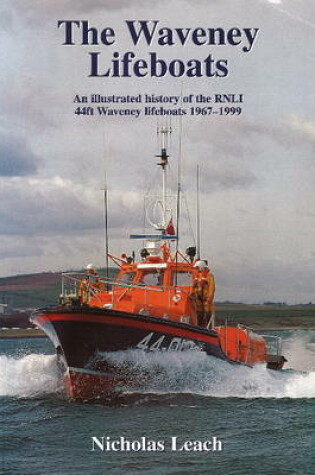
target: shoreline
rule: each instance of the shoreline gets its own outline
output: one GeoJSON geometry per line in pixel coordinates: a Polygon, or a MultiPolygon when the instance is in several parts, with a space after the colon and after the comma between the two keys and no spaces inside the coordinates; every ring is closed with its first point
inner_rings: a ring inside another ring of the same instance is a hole
{"type": "MultiPolygon", "coordinates": [[[[32,338],[48,338],[46,334],[40,330],[24,330],[22,329],[18,330],[14,330],[9,329],[5,330],[0,330],[0,339],[16,339],[21,338],[19,339],[32,338]]],[[[253,328],[253,330],[259,333],[266,331],[309,331],[307,330],[313,331],[315,330],[315,326],[310,327],[300,326],[280,326],[276,327],[253,328]]]]}
{"type": "Polygon", "coordinates": [[[17,330],[13,330],[9,329],[7,330],[0,330],[0,339],[4,339],[29,338],[48,338],[46,334],[40,330],[35,330],[37,329],[31,330],[22,330],[24,329],[17,330]]]}

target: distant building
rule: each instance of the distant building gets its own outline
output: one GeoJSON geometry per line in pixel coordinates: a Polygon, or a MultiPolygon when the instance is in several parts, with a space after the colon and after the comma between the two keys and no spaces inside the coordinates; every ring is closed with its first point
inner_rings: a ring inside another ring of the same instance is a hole
{"type": "Polygon", "coordinates": [[[0,303],[0,314],[5,314],[7,311],[8,304],[2,303],[0,303]]]}

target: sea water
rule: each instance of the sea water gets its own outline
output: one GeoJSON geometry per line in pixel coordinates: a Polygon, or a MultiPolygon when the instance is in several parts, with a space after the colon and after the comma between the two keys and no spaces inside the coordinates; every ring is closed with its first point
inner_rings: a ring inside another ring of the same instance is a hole
{"type": "Polygon", "coordinates": [[[113,363],[119,365],[126,361],[148,382],[146,389],[140,392],[125,392],[117,398],[97,403],[83,403],[71,402],[65,397],[58,375],[54,350],[48,339],[16,339],[0,340],[0,471],[6,475],[30,475],[173,474],[220,474],[224,475],[271,474],[315,474],[315,331],[282,332],[284,339],[283,353],[289,361],[283,371],[270,371],[261,366],[251,368],[236,366],[211,358],[200,352],[170,352],[166,354],[135,352],[120,352],[110,355],[113,363]]]}

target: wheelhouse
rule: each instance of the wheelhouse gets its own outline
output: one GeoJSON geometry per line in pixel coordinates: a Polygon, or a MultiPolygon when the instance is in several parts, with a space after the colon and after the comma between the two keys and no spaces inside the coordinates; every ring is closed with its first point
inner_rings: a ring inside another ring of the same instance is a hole
{"type": "Polygon", "coordinates": [[[194,304],[190,298],[193,286],[195,271],[194,267],[188,262],[179,263],[171,260],[166,262],[156,258],[155,260],[129,264],[130,263],[122,264],[119,272],[112,288],[112,300],[113,308],[119,310],[123,310],[135,313],[141,313],[153,316],[167,318],[178,321],[184,321],[188,323],[196,324],[194,304]]]}

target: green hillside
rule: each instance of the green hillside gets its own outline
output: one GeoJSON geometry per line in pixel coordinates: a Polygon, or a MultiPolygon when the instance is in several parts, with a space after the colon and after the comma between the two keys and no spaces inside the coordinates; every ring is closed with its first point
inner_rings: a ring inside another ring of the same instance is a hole
{"type": "MultiPolygon", "coordinates": [[[[35,308],[49,304],[55,304],[61,292],[62,284],[62,274],[60,273],[46,272],[48,273],[41,273],[13,276],[2,278],[0,278],[0,303],[9,304],[10,307],[21,309],[35,308]]],[[[112,277],[117,273],[116,269],[110,267],[109,272],[110,277],[112,277]]],[[[98,269],[98,271],[101,276],[105,276],[105,269],[98,269]]],[[[83,272],[81,271],[73,271],[76,272],[83,272]]]]}

